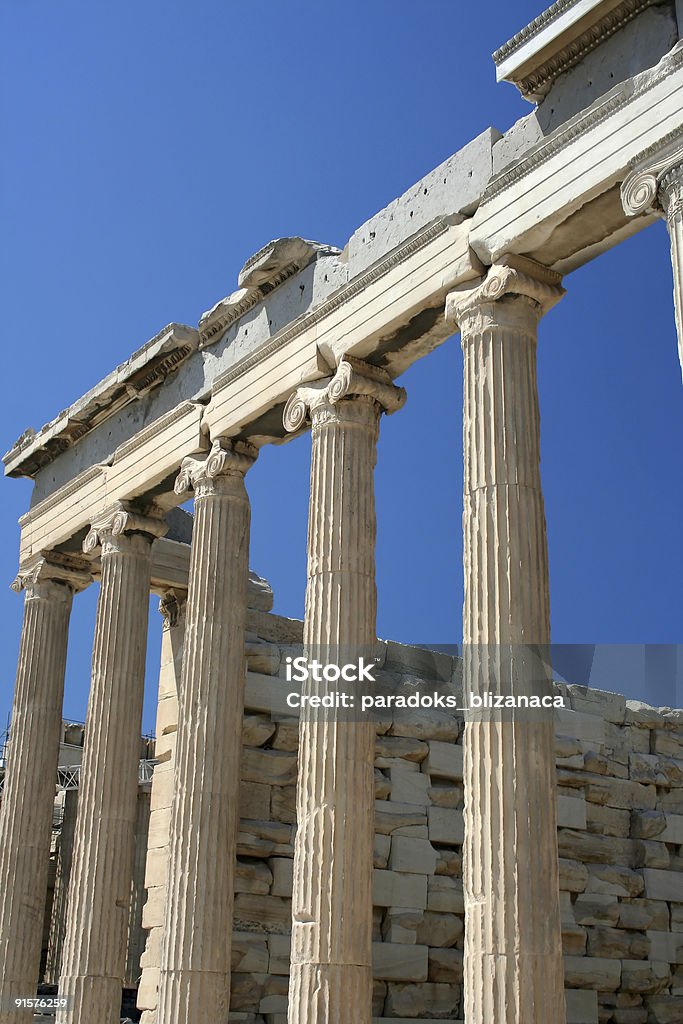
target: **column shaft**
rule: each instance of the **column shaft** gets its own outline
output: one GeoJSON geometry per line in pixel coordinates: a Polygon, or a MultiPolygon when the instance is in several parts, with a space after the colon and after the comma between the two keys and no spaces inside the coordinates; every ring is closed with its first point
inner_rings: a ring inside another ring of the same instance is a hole
{"type": "Polygon", "coordinates": [[[670,242],[673,279],[673,289],[675,320],[677,329],[679,362],[683,373],[683,164],[678,164],[663,176],[660,185],[660,194],[665,213],[670,242]]]}
{"type": "Polygon", "coordinates": [[[683,373],[683,139],[680,134],[672,140],[670,135],[664,146],[654,146],[642,153],[620,187],[624,212],[629,216],[657,213],[665,216],[670,239],[675,319],[677,329],[679,361],[683,373]]]}
{"type": "MultiPolygon", "coordinates": [[[[372,1009],[372,889],[374,826],[374,721],[362,718],[338,720],[334,713],[310,711],[302,714],[300,728],[289,1011],[289,1024],[370,1024],[372,1009]]],[[[304,641],[308,656],[323,662],[350,661],[373,650],[376,626],[374,469],[382,398],[392,410],[402,403],[404,394],[370,366],[371,379],[357,374],[348,361],[323,391],[301,389],[288,403],[284,425],[297,430],[306,404],[310,405],[313,423],[308,546],[308,565],[304,641]]]]}
{"type": "Polygon", "coordinates": [[[151,802],[150,785],[144,785],[138,787],[137,802],[137,814],[134,838],[134,854],[128,917],[126,962],[124,984],[125,988],[137,988],[142,973],[141,958],[145,948],[146,935],[142,925],[143,909],[146,897],[145,873],[151,802]]]}
{"type": "Polygon", "coordinates": [[[44,577],[49,570],[42,561],[30,574],[17,580],[14,589],[25,588],[24,618],[10,733],[10,746],[0,822],[0,1024],[21,1024],[32,1019],[32,1013],[12,1009],[12,998],[35,996],[39,976],[54,803],[61,727],[68,630],[73,590],[68,584],[44,577]]]}
{"type": "Polygon", "coordinates": [[[245,675],[245,634],[250,512],[244,477],[257,452],[250,446],[223,447],[217,441],[206,460],[185,459],[176,489],[180,494],[191,487],[195,488],[195,508],[179,710],[174,792],[171,820],[168,887],[160,975],[157,1021],[161,1024],[191,1024],[205,1020],[217,1024],[227,1023],[230,994],[231,947],[237,831],[239,819],[239,786],[245,675]]]}
{"type": "Polygon", "coordinates": [[[59,994],[71,1000],[69,1010],[58,1012],[57,1024],[119,1024],[125,966],[128,916],[131,888],[141,737],[153,522],[137,517],[130,535],[124,520],[97,524],[85,542],[88,551],[102,541],[101,579],[95,629],[91,681],[80,782],[78,816],[69,895],[69,910],[59,994]]]}
{"type": "MultiPolygon", "coordinates": [[[[559,276],[545,271],[543,283],[505,267],[495,269],[469,302],[453,296],[464,352],[464,659],[465,703],[486,693],[551,695],[551,679],[544,657],[550,641],[549,590],[546,530],[540,475],[540,426],[536,374],[536,332],[542,306],[560,298],[559,276]]],[[[468,715],[464,737],[465,837],[463,866],[466,921],[464,962],[465,1020],[490,1024],[559,1024],[565,1019],[557,847],[553,712],[468,715]]]]}
{"type": "Polygon", "coordinates": [[[54,892],[51,917],[45,980],[49,985],[58,985],[60,976],[68,910],[68,890],[70,880],[77,813],[78,789],[72,789],[64,793],[63,814],[58,847],[54,892]]]}

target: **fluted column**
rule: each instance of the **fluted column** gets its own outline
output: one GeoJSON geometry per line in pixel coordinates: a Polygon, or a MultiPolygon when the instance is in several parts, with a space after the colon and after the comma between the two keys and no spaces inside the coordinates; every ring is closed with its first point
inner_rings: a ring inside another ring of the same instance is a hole
{"type": "Polygon", "coordinates": [[[56,1015],[59,1024],[118,1024],[126,959],[126,946],[136,817],[152,544],[166,529],[164,521],[119,506],[93,523],[83,548],[90,554],[101,545],[101,578],[94,637],[91,684],[86,723],[75,842],[70,884],[68,917],[59,994],[68,998],[70,1006],[56,1015]]]}
{"type": "Polygon", "coordinates": [[[10,734],[10,749],[0,815],[0,1024],[21,1024],[32,1019],[32,1012],[13,1009],[12,999],[35,995],[39,976],[60,735],[69,621],[74,590],[83,588],[91,578],[76,561],[56,556],[42,557],[21,571],[11,588],[25,593],[24,616],[10,734]]]}
{"type": "Polygon", "coordinates": [[[245,675],[245,638],[250,512],[244,477],[258,453],[252,445],[215,440],[208,457],[184,459],[176,485],[178,495],[194,490],[194,521],[180,693],[174,791],[171,818],[168,886],[160,973],[158,1024],[226,1023],[228,1019],[236,843],[239,818],[239,786],[245,675]]]}
{"type": "MultiPolygon", "coordinates": [[[[372,887],[374,824],[374,721],[353,716],[343,722],[325,710],[301,715],[299,748],[289,1013],[289,1024],[370,1024],[372,1012],[372,887]]],[[[394,412],[405,400],[405,391],[393,386],[386,372],[359,361],[344,359],[333,379],[297,390],[287,403],[283,420],[288,431],[301,429],[309,413],[312,420],[311,484],[308,535],[308,564],[304,640],[307,656],[327,662],[354,660],[373,651],[376,626],[374,466],[381,411],[394,412]]]]}
{"type": "Polygon", "coordinates": [[[78,798],[78,789],[72,789],[65,792],[56,868],[54,896],[52,906],[45,978],[46,984],[55,985],[59,983],[68,910],[68,892],[73,855],[78,798]]]}
{"type": "Polygon", "coordinates": [[[146,935],[142,925],[143,908],[146,899],[145,872],[151,804],[151,784],[145,783],[139,786],[137,798],[137,815],[134,839],[134,855],[128,918],[127,943],[127,951],[124,984],[126,988],[137,988],[142,973],[141,958],[145,948],[146,935]]]}
{"type": "MultiPolygon", "coordinates": [[[[450,293],[446,311],[460,327],[464,357],[464,684],[466,705],[489,691],[508,696],[524,694],[549,697],[553,691],[545,657],[550,639],[549,590],[546,532],[540,473],[540,429],[536,374],[537,324],[542,313],[561,298],[560,276],[528,260],[512,256],[493,268],[476,290],[450,293]]],[[[463,866],[466,922],[464,961],[465,1019],[472,1024],[561,1024],[565,1019],[559,897],[553,712],[548,710],[469,713],[464,737],[465,837],[463,866]]]]}
{"type": "Polygon", "coordinates": [[[675,317],[678,339],[679,360],[683,374],[683,140],[680,135],[665,146],[658,146],[641,155],[635,163],[634,169],[623,182],[621,192],[623,208],[629,216],[657,212],[665,217],[670,239],[675,317]]]}

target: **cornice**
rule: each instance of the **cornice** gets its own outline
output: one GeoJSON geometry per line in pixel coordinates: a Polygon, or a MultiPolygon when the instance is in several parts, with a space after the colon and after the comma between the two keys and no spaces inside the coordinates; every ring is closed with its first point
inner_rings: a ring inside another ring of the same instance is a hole
{"type": "Polygon", "coordinates": [[[492,58],[497,65],[535,37],[540,32],[577,4],[578,0],[557,0],[552,5],[535,18],[492,54],[492,58]]]}
{"type": "Polygon", "coordinates": [[[558,77],[577,65],[592,51],[602,45],[613,35],[646,9],[652,6],[661,0],[625,0],[621,4],[560,49],[548,59],[535,68],[533,72],[513,81],[524,98],[532,102],[540,102],[547,94],[558,77]]]}
{"type": "Polygon", "coordinates": [[[514,186],[580,137],[586,134],[619,111],[627,107],[656,86],[663,80],[683,66],[683,48],[678,44],[660,63],[654,71],[649,71],[634,79],[631,89],[619,85],[603,99],[562,127],[536,146],[529,155],[491,180],[483,195],[479,211],[506,190],[514,186]]]}
{"type": "Polygon", "coordinates": [[[302,316],[275,335],[270,340],[217,377],[213,386],[213,392],[219,391],[241,377],[261,361],[286,346],[289,342],[321,321],[417,252],[448,231],[451,226],[451,221],[439,219],[389,256],[342,288],[313,311],[302,316]]]}
{"type": "Polygon", "coordinates": [[[31,477],[76,443],[87,433],[132,402],[139,400],[160,384],[184,362],[198,347],[199,335],[195,329],[181,324],[170,324],[100,382],[84,396],[37,432],[31,428],[23,433],[12,448],[3,457],[6,475],[31,477]]]}
{"type": "Polygon", "coordinates": [[[272,291],[300,272],[314,260],[322,256],[340,256],[340,250],[328,245],[295,237],[274,239],[247,260],[238,275],[238,290],[218,303],[200,318],[199,327],[201,349],[215,343],[224,334],[228,327],[254,308],[272,291]]]}

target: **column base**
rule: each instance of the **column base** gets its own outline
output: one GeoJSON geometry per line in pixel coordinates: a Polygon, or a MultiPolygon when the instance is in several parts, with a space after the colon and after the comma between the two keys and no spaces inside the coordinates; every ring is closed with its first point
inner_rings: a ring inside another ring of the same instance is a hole
{"type": "Polygon", "coordinates": [[[328,964],[291,964],[288,1018],[289,1024],[371,1024],[373,987],[372,968],[368,966],[328,964]]]}

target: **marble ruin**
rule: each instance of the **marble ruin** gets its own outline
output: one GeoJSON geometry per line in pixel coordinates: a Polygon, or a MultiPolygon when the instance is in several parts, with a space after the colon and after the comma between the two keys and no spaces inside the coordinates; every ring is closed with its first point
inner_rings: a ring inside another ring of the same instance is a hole
{"type": "Polygon", "coordinates": [[[4,458],[6,474],[35,480],[30,508],[22,518],[18,577],[25,609],[0,822],[0,1024],[25,1024],[34,1014],[12,1000],[34,994],[41,978],[69,1000],[56,1024],[116,1024],[124,988],[135,987],[143,1024],[356,1024],[449,1020],[478,1024],[672,1024],[683,1018],[683,713],[537,677],[520,650],[548,646],[550,634],[546,528],[541,482],[536,350],[540,319],[571,287],[570,272],[662,217],[670,234],[679,347],[683,364],[683,3],[679,0],[559,0],[494,54],[497,75],[537,106],[503,134],[490,127],[353,233],[343,250],[298,238],[275,239],[246,261],[233,292],[203,315],[197,328],[172,323],[41,431],[26,431],[4,458]],[[406,395],[395,379],[457,331],[464,350],[464,618],[462,659],[376,639],[374,468],[382,415],[399,414],[406,395]],[[375,650],[385,677],[485,692],[493,672],[515,691],[532,683],[566,694],[567,710],[521,722],[435,712],[351,720],[316,714],[280,720],[272,714],[286,656],[318,646],[375,650]],[[311,430],[311,465],[305,622],[274,616],[269,585],[249,572],[249,471],[261,448],[311,430]],[[96,579],[100,586],[76,816],[71,787],[60,781],[61,831],[52,841],[71,602],[96,579]],[[154,775],[141,786],[141,722],[149,591],[160,595],[163,630],[154,775]],[[130,916],[145,899],[135,940],[130,916]],[[194,516],[179,508],[192,496],[194,516]]]}

